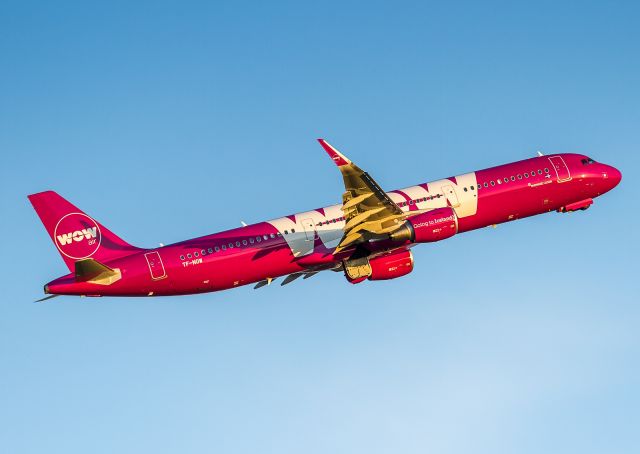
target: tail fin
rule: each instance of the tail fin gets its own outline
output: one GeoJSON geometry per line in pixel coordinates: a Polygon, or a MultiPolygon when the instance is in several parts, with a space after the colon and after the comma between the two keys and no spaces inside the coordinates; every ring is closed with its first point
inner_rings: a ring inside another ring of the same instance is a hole
{"type": "Polygon", "coordinates": [[[75,272],[75,261],[91,258],[104,263],[110,260],[137,252],[142,250],[133,246],[124,241],[101,224],[83,212],[53,191],[47,191],[30,195],[29,199],[70,271],[75,272]]]}

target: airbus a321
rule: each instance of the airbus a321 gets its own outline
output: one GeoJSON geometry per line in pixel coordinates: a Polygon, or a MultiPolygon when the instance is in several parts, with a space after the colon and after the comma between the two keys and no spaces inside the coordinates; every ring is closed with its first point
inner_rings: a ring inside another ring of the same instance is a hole
{"type": "Polygon", "coordinates": [[[324,140],[318,140],[343,175],[345,189],[341,203],[155,248],[140,248],[129,244],[100,223],[54,192],[48,190],[28,197],[70,272],[44,285],[45,299],[60,295],[101,296],[155,296],[182,295],[218,291],[255,283],[255,289],[271,284],[275,279],[285,276],[280,285],[286,285],[301,277],[306,279],[324,270],[342,272],[349,283],[394,279],[408,274],[415,268],[411,248],[417,244],[441,241],[461,233],[552,211],[563,213],[588,209],[595,198],[611,190],[621,181],[621,173],[617,169],[580,154],[557,154],[537,157],[386,192],[365,172],[324,140]]]}

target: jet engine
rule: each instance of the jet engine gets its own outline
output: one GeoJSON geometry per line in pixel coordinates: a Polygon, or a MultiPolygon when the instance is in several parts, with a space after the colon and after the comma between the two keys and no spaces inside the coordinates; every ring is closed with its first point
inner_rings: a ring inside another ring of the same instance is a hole
{"type": "Polygon", "coordinates": [[[411,251],[407,250],[400,250],[372,258],[366,257],[348,260],[343,263],[346,278],[350,282],[354,284],[361,282],[367,279],[372,281],[393,279],[399,277],[409,274],[413,269],[413,259],[411,251]]]}
{"type": "Polygon", "coordinates": [[[458,230],[458,220],[454,210],[450,207],[445,207],[436,209],[408,218],[400,228],[390,234],[391,240],[401,242],[409,241],[413,243],[422,243],[439,241],[450,237],[456,234],[458,230]]]}

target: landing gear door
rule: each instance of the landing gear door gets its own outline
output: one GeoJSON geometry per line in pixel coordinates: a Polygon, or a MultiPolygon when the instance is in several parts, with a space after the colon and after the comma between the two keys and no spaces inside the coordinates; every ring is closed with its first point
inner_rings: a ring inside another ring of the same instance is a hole
{"type": "Polygon", "coordinates": [[[163,263],[159,254],[156,250],[145,254],[145,258],[147,262],[150,272],[151,278],[154,280],[159,280],[167,277],[165,269],[163,263]]]}
{"type": "Polygon", "coordinates": [[[451,207],[459,207],[460,205],[456,192],[452,185],[446,185],[441,187],[442,190],[444,195],[448,201],[451,207]]]}

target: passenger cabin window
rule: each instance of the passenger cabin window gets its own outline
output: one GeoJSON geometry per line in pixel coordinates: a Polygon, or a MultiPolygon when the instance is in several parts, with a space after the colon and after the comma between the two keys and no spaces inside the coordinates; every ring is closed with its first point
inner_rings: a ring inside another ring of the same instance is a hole
{"type": "Polygon", "coordinates": [[[185,260],[185,256],[184,255],[180,255],[180,260],[185,260]]]}

